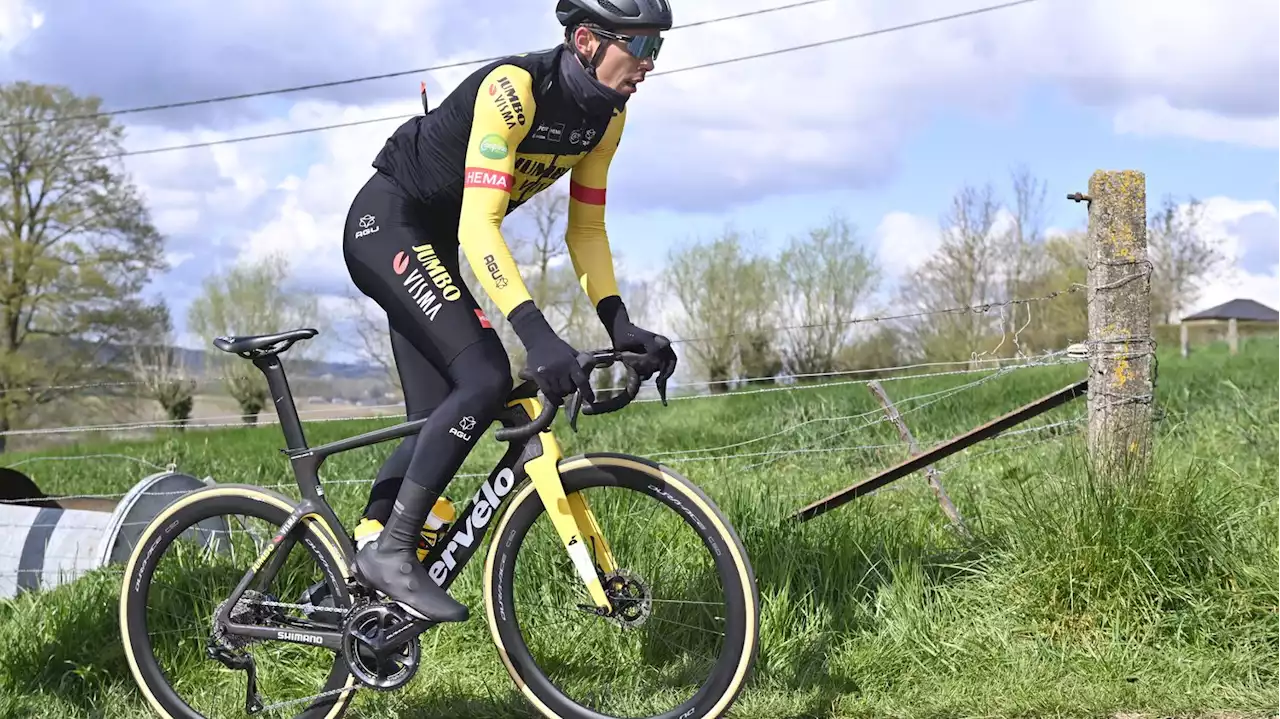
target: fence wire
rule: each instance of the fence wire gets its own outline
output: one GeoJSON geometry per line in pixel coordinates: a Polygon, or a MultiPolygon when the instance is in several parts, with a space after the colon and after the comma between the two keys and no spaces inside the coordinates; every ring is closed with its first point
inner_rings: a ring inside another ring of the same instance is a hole
{"type": "MultiPolygon", "coordinates": [[[[1084,361],[1089,353],[1116,352],[1114,339],[1105,348],[1089,343],[1082,352],[1078,348],[1028,356],[1019,337],[1030,324],[1033,304],[1089,288],[1077,285],[1043,296],[981,305],[847,320],[820,325],[810,324],[774,328],[779,332],[822,326],[890,321],[939,314],[1000,312],[1001,338],[991,349],[973,351],[968,359],[904,364],[894,366],[681,383],[676,390],[702,392],[672,395],[670,401],[701,401],[766,393],[826,390],[869,382],[856,376],[875,375],[880,383],[982,375],[961,385],[895,399],[898,417],[909,416],[1015,371],[1084,361]],[[1024,306],[1028,316],[1010,332],[1006,310],[1016,311],[1024,306]],[[1015,349],[1012,358],[997,355],[1010,342],[1015,349]],[[733,384],[734,392],[716,392],[714,388],[733,384]],[[769,387],[750,387],[754,382],[773,382],[769,387]]],[[[810,417],[760,435],[718,445],[685,449],[636,452],[668,464],[741,462],[743,471],[757,470],[788,458],[821,457],[890,450],[907,452],[906,442],[900,438],[887,443],[837,444],[840,439],[892,421],[883,407],[835,416],[810,417]],[[854,424],[816,437],[804,437],[806,431],[835,423],[854,424]]],[[[124,432],[181,427],[185,429],[265,427],[280,424],[274,415],[259,415],[255,425],[244,425],[245,415],[224,415],[184,421],[165,420],[9,430],[0,435],[13,436],[124,432]]],[[[949,470],[978,457],[1058,440],[1065,434],[1045,439],[1043,434],[1081,423],[1081,418],[1004,432],[995,439],[1035,434],[1038,441],[976,453],[966,450],[945,465],[949,470]]],[[[404,421],[402,403],[367,406],[368,410],[397,409],[393,414],[370,413],[358,416],[326,416],[349,407],[301,408],[297,413],[306,423],[364,421],[404,421]]],[[[11,468],[41,462],[98,461],[130,462],[157,471],[177,472],[177,462],[161,463],[124,454],[103,453],[67,456],[32,456],[11,464],[11,468]]],[[[38,499],[66,502],[77,500],[122,500],[125,492],[49,495],[38,499]]],[[[107,382],[27,389],[34,391],[96,389],[146,384],[142,382],[107,382]]],[[[371,486],[373,478],[321,479],[326,487],[371,486]]],[[[266,489],[290,494],[296,491],[296,482],[261,484],[266,489]]],[[[645,386],[635,403],[660,402],[653,387],[645,386]]],[[[102,531],[98,526],[77,526],[74,521],[55,524],[60,530],[102,531]]],[[[189,491],[143,492],[151,497],[182,496],[189,491]]],[[[489,473],[458,473],[454,479],[485,478],[489,473]]],[[[26,524],[0,521],[0,527],[35,527],[34,521],[26,524]]],[[[32,500],[6,499],[0,505],[22,505],[32,500]]],[[[812,499],[809,495],[783,493],[776,496],[812,499]]],[[[130,521],[124,527],[144,526],[149,521],[130,521]]],[[[223,378],[204,378],[199,384],[214,384],[223,378]]],[[[0,577],[13,577],[25,569],[0,573],[0,577]]],[[[919,444],[928,447],[936,438],[924,437],[919,444]]],[[[684,338],[685,343],[716,338],[684,338]]],[[[17,559],[0,556],[0,563],[17,559]]],[[[1119,351],[1129,351],[1131,345],[1122,345],[1119,351]]],[[[602,392],[621,391],[620,386],[602,392]]]]}

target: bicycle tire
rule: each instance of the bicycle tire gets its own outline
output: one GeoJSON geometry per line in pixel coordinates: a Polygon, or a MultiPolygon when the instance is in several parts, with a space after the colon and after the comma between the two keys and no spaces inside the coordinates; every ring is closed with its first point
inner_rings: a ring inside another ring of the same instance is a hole
{"type": "MultiPolygon", "coordinates": [[[[127,562],[122,582],[119,609],[119,621],[126,659],[135,681],[152,709],[163,719],[207,719],[182,700],[169,684],[153,653],[150,636],[147,631],[146,604],[153,574],[159,559],[175,539],[201,520],[225,514],[250,516],[281,526],[296,507],[295,502],[279,494],[248,485],[217,485],[184,495],[166,508],[145,528],[127,562]]],[[[338,600],[349,606],[351,601],[346,582],[348,567],[330,528],[315,520],[303,520],[298,545],[306,547],[321,567],[338,600]]],[[[304,708],[294,719],[337,719],[345,713],[358,685],[340,654],[335,653],[333,666],[318,694],[346,686],[353,689],[317,700],[304,708]]]]}
{"type": "MultiPolygon", "coordinates": [[[[650,719],[714,719],[723,715],[736,700],[758,655],[759,597],[753,571],[740,538],[716,504],[692,482],[667,467],[639,457],[613,453],[591,453],[561,460],[559,467],[566,494],[591,487],[620,486],[642,492],[676,510],[687,512],[684,523],[693,528],[713,555],[731,615],[726,634],[726,650],[693,698],[650,719]]],[[[601,719],[604,715],[576,703],[553,685],[534,660],[519,629],[516,613],[504,607],[514,607],[514,563],[526,533],[545,509],[530,480],[526,479],[513,493],[513,500],[498,522],[486,560],[483,592],[491,635],[506,670],[528,701],[547,719],[601,719]]]]}

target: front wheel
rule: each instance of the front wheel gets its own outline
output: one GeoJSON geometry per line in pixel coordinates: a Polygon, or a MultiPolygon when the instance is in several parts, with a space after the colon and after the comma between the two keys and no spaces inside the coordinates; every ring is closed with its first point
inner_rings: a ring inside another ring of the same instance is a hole
{"type": "Polygon", "coordinates": [[[617,565],[605,572],[594,562],[614,612],[607,616],[599,615],[530,481],[519,487],[497,526],[486,563],[484,592],[491,634],[507,670],[527,699],[546,717],[562,719],[601,719],[605,717],[651,717],[655,719],[695,719],[721,717],[738,695],[758,652],[759,601],[754,575],[741,541],[712,499],[672,469],[643,459],[619,454],[590,454],[564,460],[558,465],[566,495],[584,498],[617,565]]]}

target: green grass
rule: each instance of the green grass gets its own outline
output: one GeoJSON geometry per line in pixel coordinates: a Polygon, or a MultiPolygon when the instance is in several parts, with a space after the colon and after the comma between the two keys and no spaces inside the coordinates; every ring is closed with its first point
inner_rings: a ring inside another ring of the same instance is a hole
{"type": "MultiPolygon", "coordinates": [[[[876,400],[861,383],[634,406],[616,415],[583,418],[576,436],[559,420],[566,454],[604,449],[659,457],[706,489],[741,532],[758,577],[762,604],[761,653],[753,679],[732,712],[737,717],[1275,716],[1277,708],[1278,623],[1278,353],[1275,339],[1249,341],[1237,357],[1218,347],[1199,351],[1188,360],[1163,352],[1160,357],[1155,465],[1139,476],[1097,476],[1086,470],[1083,440],[1077,426],[999,438],[939,463],[941,479],[975,535],[970,542],[951,531],[920,474],[800,526],[784,520],[792,510],[903,459],[896,432],[880,420],[876,400]],[[762,456],[762,452],[854,446],[872,448],[762,456]],[[700,454],[686,450],[740,445],[700,454]]],[[[117,567],[53,590],[0,603],[0,717],[146,717],[124,661],[116,623],[117,567]]],[[[454,586],[454,595],[473,608],[473,621],[424,636],[424,667],[410,686],[397,694],[359,694],[350,717],[534,717],[502,669],[481,619],[480,560],[454,586]]],[[[929,446],[1083,377],[1083,365],[1018,370],[949,395],[980,376],[962,375],[883,383],[921,444],[929,446]],[[913,403],[906,397],[942,393],[913,403]]],[[[288,483],[277,427],[168,435],[149,441],[82,444],[48,451],[50,455],[124,454],[223,482],[288,483]]],[[[122,459],[25,463],[22,467],[49,494],[123,491],[153,470],[122,459]]],[[[347,522],[359,512],[367,485],[333,481],[372,478],[390,444],[337,456],[324,467],[330,498],[347,522]]],[[[371,421],[309,425],[307,439],[316,444],[377,426],[371,421]]],[[[505,446],[486,439],[462,472],[486,471],[505,446]]],[[[1080,399],[1033,421],[1046,424],[1082,417],[1086,405],[1080,399]]],[[[449,493],[458,498],[475,488],[476,479],[460,479],[449,493]]]]}

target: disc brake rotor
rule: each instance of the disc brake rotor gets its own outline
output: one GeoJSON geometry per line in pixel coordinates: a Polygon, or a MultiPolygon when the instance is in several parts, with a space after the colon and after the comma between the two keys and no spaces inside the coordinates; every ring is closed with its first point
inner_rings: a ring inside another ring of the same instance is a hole
{"type": "Polygon", "coordinates": [[[629,570],[619,568],[605,576],[603,583],[605,593],[613,607],[613,611],[605,617],[624,628],[635,629],[645,624],[651,612],[652,604],[652,595],[649,586],[639,575],[629,570]]]}

